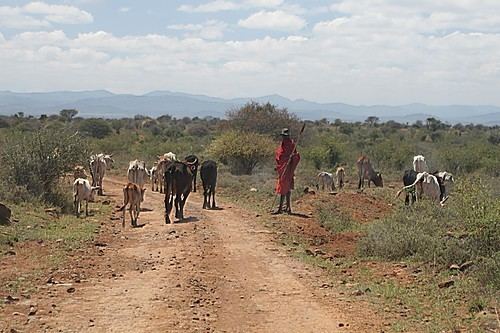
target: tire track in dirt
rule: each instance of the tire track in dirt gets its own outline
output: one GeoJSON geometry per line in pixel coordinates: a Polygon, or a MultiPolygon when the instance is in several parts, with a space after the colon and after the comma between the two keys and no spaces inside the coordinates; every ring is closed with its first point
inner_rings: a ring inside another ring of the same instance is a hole
{"type": "MultiPolygon", "coordinates": [[[[371,331],[381,324],[368,322],[362,313],[354,317],[345,313],[346,304],[336,300],[334,293],[313,286],[322,277],[319,272],[289,257],[285,249],[276,246],[272,235],[247,212],[227,205],[222,210],[201,210],[202,198],[199,193],[190,195],[185,212],[188,222],[165,225],[163,215],[163,195],[148,191],[139,220],[144,227],[131,229],[128,211],[126,229],[114,234],[103,254],[94,260],[103,262],[95,267],[105,267],[115,273],[95,276],[79,283],[74,293],[56,292],[35,296],[40,308],[50,308],[51,304],[56,304],[51,311],[41,311],[42,315],[29,322],[27,327],[49,332],[311,332],[335,332],[345,330],[338,323],[351,323],[348,331],[371,331]],[[366,321],[356,324],[355,317],[366,321]]],[[[119,201],[123,182],[115,178],[106,181],[107,194],[119,201]]],[[[108,223],[122,224],[120,220],[108,223]]]]}

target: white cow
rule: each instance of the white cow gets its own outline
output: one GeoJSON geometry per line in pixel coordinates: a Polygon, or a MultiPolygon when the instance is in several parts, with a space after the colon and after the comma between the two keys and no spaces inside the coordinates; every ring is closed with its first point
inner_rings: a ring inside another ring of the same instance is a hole
{"type": "Polygon", "coordinates": [[[129,182],[132,183],[137,184],[140,188],[144,188],[145,180],[149,175],[149,173],[148,169],[147,169],[144,161],[135,160],[129,162],[129,166],[127,174],[129,182]]]}
{"type": "Polygon", "coordinates": [[[158,159],[163,159],[167,160],[171,162],[175,161],[179,161],[178,160],[176,156],[177,155],[172,152],[168,152],[161,156],[158,156],[158,159]]]}
{"type": "Polygon", "coordinates": [[[112,158],[112,154],[103,154],[102,153],[95,155],[91,155],[90,160],[90,168],[92,179],[92,186],[95,186],[99,188],[98,194],[101,195],[103,194],[103,180],[106,170],[111,168],[114,161],[112,158]]]}
{"type": "Polygon", "coordinates": [[[414,170],[418,173],[427,172],[428,170],[427,165],[425,159],[425,157],[421,155],[416,155],[418,156],[414,156],[413,160],[413,164],[414,170]]]}
{"type": "Polygon", "coordinates": [[[328,172],[322,171],[317,176],[318,183],[317,185],[318,191],[321,184],[321,190],[325,190],[325,187],[330,190],[333,191],[335,190],[335,186],[333,174],[328,172]]]}
{"type": "Polygon", "coordinates": [[[91,186],[89,180],[81,178],[78,178],[74,181],[73,186],[74,207],[76,216],[80,216],[81,206],[82,201],[85,201],[85,213],[88,217],[88,201],[94,201],[94,191],[98,190],[99,187],[95,186],[91,186]]]}
{"type": "Polygon", "coordinates": [[[435,174],[442,182],[443,189],[442,190],[442,196],[441,200],[446,200],[448,196],[450,187],[452,187],[454,183],[454,178],[452,174],[446,171],[442,171],[435,174]]]}
{"type": "Polygon", "coordinates": [[[158,190],[158,185],[159,187],[158,180],[159,180],[158,169],[157,171],[158,166],[156,165],[152,167],[150,171],[150,176],[151,184],[152,188],[151,189],[152,191],[158,190]]]}
{"type": "Polygon", "coordinates": [[[160,193],[163,193],[164,181],[164,176],[167,166],[171,163],[175,161],[178,161],[175,154],[171,152],[167,153],[163,155],[157,156],[159,160],[158,159],[157,166],[157,180],[158,188],[160,193]]]}
{"type": "Polygon", "coordinates": [[[439,202],[442,206],[445,200],[441,201],[441,188],[437,177],[433,175],[426,172],[421,172],[423,173],[418,173],[416,179],[414,183],[404,187],[397,193],[397,197],[405,190],[413,188],[415,186],[417,200],[420,200],[424,196],[425,196],[436,202],[439,202]]]}
{"type": "Polygon", "coordinates": [[[344,186],[345,173],[345,169],[342,167],[338,167],[336,170],[336,175],[339,189],[342,189],[344,186]]]}

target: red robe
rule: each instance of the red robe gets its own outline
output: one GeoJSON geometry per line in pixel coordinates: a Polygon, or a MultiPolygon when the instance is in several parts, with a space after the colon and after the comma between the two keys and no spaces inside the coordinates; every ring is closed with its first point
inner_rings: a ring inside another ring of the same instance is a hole
{"type": "Polygon", "coordinates": [[[300,155],[297,153],[294,141],[289,138],[285,138],[282,142],[280,146],[276,150],[275,155],[276,165],[276,169],[278,173],[278,179],[275,190],[277,194],[283,195],[287,194],[290,190],[294,188],[294,173],[297,166],[300,160],[300,155]]]}

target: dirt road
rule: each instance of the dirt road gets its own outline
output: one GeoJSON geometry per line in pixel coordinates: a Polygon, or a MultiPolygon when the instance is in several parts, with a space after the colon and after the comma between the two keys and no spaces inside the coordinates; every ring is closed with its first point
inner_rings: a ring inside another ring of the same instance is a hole
{"type": "MultiPolygon", "coordinates": [[[[38,305],[38,313],[30,317],[20,330],[58,332],[342,332],[379,332],[381,323],[372,312],[335,291],[335,287],[323,287],[331,282],[323,273],[290,257],[285,248],[275,242],[273,233],[265,229],[253,214],[219,201],[220,210],[201,210],[202,197],[199,192],[190,196],[185,210],[186,222],[165,225],[163,215],[163,195],[147,191],[139,221],[143,228],[131,228],[128,212],[126,227],[122,230],[120,220],[111,220],[104,223],[113,225],[100,237],[106,242],[97,244],[95,254],[88,254],[86,258],[77,258],[73,267],[67,269],[72,272],[73,281],[57,281],[44,287],[30,300],[38,305]]],[[[121,199],[122,180],[113,179],[105,182],[106,192],[116,205],[121,199]]]]}

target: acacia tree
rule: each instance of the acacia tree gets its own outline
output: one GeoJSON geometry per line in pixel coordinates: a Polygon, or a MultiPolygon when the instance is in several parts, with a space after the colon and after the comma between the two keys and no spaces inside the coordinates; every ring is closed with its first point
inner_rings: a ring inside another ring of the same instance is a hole
{"type": "Polygon", "coordinates": [[[78,110],[74,109],[64,109],[59,112],[59,113],[62,118],[67,122],[71,122],[74,117],[78,114],[78,110]]]}
{"type": "Polygon", "coordinates": [[[230,129],[235,129],[240,131],[271,135],[272,136],[278,136],[282,128],[287,127],[291,129],[292,133],[298,133],[301,127],[297,116],[288,112],[287,108],[279,108],[269,103],[263,104],[251,102],[238,109],[227,112],[227,117],[228,121],[224,125],[230,129]]]}
{"type": "Polygon", "coordinates": [[[270,161],[273,155],[273,150],[274,142],[269,136],[261,134],[248,132],[236,131],[227,131],[214,140],[210,147],[209,151],[219,160],[230,167],[231,173],[239,175],[244,174],[251,175],[253,171],[259,164],[263,164],[266,160],[270,161]]]}

